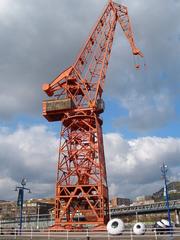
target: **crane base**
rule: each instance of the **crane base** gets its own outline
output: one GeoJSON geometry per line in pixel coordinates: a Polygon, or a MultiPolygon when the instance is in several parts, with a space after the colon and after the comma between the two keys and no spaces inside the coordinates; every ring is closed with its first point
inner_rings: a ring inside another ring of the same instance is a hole
{"type": "Polygon", "coordinates": [[[73,231],[71,232],[77,231],[77,232],[85,230],[90,230],[88,231],[97,232],[95,231],[100,232],[98,231],[102,232],[100,231],[104,232],[107,231],[106,225],[103,224],[101,225],[94,226],[90,228],[80,225],[81,226],[77,226],[65,225],[67,226],[55,225],[51,226],[47,229],[50,231],[54,232],[58,231],[57,232],[71,231],[69,232],[73,231]]]}

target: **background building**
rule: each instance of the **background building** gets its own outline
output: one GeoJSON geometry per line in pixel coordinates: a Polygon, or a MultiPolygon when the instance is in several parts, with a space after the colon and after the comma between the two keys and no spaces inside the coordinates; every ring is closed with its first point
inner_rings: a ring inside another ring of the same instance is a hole
{"type": "MultiPolygon", "coordinates": [[[[54,200],[53,198],[51,199],[31,199],[24,202],[23,207],[23,214],[24,218],[29,218],[30,216],[44,215],[49,215],[51,210],[54,206],[54,200]]],[[[11,220],[19,218],[20,210],[16,202],[4,201],[0,201],[0,219],[2,220],[13,219],[11,220]]]]}
{"type": "Polygon", "coordinates": [[[125,206],[129,206],[131,204],[131,200],[127,198],[126,198],[115,197],[111,199],[110,202],[110,207],[125,206]]]}

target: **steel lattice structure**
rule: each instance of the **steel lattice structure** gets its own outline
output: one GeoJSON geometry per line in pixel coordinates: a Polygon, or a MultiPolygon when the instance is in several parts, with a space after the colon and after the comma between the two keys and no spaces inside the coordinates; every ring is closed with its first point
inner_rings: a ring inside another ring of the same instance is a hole
{"type": "MultiPolygon", "coordinates": [[[[74,64],[64,71],[49,84],[44,84],[43,89],[47,95],[54,98],[43,101],[43,115],[49,121],[62,121],[62,127],[60,137],[61,141],[59,151],[59,157],[57,170],[56,193],[55,216],[55,224],[54,229],[72,228],[76,228],[83,225],[104,226],[107,222],[109,218],[108,195],[108,191],[106,170],[104,152],[102,130],[102,122],[100,115],[104,110],[104,104],[102,98],[103,89],[114,37],[116,26],[118,22],[123,30],[130,44],[133,55],[144,56],[135,45],[127,8],[110,0],[104,10],[97,22],[85,45],[80,52],[74,64]]],[[[135,67],[139,68],[139,64],[135,67]]]]}

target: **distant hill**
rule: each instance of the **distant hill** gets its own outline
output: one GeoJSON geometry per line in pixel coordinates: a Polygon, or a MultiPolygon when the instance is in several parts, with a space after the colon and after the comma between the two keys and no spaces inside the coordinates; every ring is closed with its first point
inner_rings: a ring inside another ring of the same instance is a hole
{"type": "MultiPolygon", "coordinates": [[[[169,198],[171,200],[175,200],[180,199],[180,183],[179,181],[177,182],[172,182],[168,184],[168,188],[169,198]]],[[[152,196],[155,201],[163,201],[164,199],[164,188],[162,188],[157,192],[153,193],[153,195],[152,196]]]]}

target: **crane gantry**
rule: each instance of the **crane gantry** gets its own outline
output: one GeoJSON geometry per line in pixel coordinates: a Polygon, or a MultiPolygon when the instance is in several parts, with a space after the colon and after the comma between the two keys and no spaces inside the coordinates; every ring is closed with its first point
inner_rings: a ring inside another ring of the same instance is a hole
{"type": "MultiPolygon", "coordinates": [[[[109,219],[109,208],[107,178],[104,151],[102,129],[103,122],[99,115],[104,111],[104,104],[102,96],[108,66],[116,27],[117,23],[119,23],[130,45],[133,55],[143,57],[141,51],[136,47],[127,8],[110,0],[109,1],[74,63],[64,71],[49,84],[43,84],[43,91],[51,98],[43,101],[43,115],[49,122],[58,121],[62,122],[60,137],[59,157],[57,167],[56,191],[55,196],[55,224],[53,228],[54,230],[78,228],[78,226],[91,225],[96,227],[106,225],[109,219]]],[[[139,68],[139,64],[135,67],[139,68]]]]}

